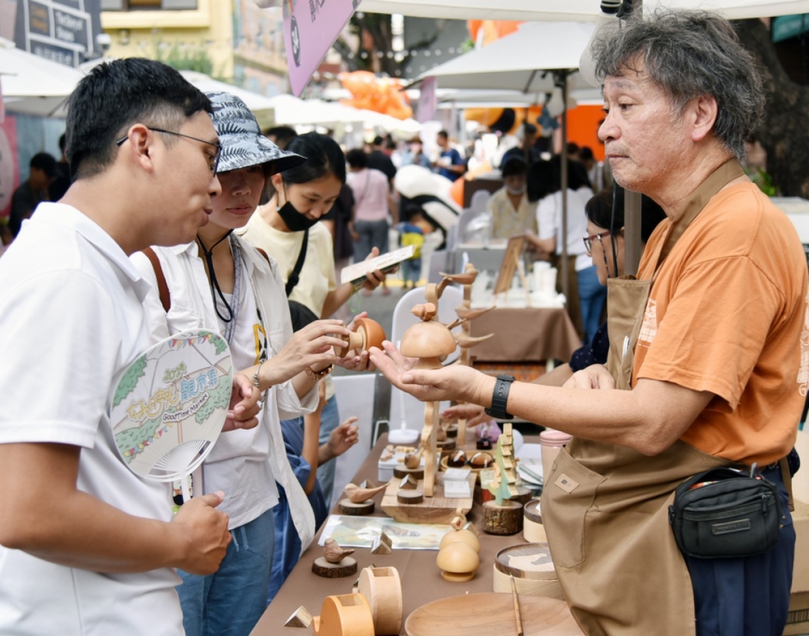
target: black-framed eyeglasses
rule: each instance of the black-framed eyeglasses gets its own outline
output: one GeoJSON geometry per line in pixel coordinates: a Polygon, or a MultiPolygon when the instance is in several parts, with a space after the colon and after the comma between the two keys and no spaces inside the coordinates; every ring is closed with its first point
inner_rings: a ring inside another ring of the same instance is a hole
{"type": "Polygon", "coordinates": [[[583,238],[587,255],[592,257],[592,241],[596,239],[598,240],[601,246],[606,270],[607,277],[610,278],[610,271],[605,249],[602,238],[611,234],[609,230],[606,231],[589,236],[583,238]]]}
{"type": "Polygon", "coordinates": [[[611,234],[609,230],[589,236],[583,238],[584,244],[586,249],[586,253],[588,256],[592,256],[592,242],[597,239],[601,245],[603,250],[604,247],[602,238],[611,234]]]}
{"type": "MultiPolygon", "coordinates": [[[[221,144],[212,142],[175,131],[171,131],[159,128],[147,126],[147,129],[156,132],[173,135],[197,141],[216,148],[216,152],[209,166],[213,177],[218,171],[218,165],[221,154],[221,144]]],[[[128,134],[120,139],[116,141],[116,145],[120,147],[128,138],[128,134]]]]}

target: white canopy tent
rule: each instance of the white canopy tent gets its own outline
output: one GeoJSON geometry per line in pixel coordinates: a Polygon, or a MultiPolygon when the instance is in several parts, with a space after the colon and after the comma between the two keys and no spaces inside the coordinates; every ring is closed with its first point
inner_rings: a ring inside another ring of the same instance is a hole
{"type": "MultiPolygon", "coordinates": [[[[373,13],[401,14],[414,17],[457,19],[482,19],[536,21],[595,21],[599,14],[599,0],[502,0],[496,3],[489,0],[363,0],[362,11],[373,13]]],[[[728,19],[740,19],[764,16],[774,16],[805,13],[809,12],[809,0],[643,0],[644,11],[654,10],[659,7],[698,9],[716,11],[728,19]]]]}
{"type": "Polygon", "coordinates": [[[14,43],[0,38],[0,75],[2,75],[2,91],[4,104],[7,112],[43,116],[64,115],[64,103],[84,74],[78,70],[46,59],[15,47],[14,43]]]}

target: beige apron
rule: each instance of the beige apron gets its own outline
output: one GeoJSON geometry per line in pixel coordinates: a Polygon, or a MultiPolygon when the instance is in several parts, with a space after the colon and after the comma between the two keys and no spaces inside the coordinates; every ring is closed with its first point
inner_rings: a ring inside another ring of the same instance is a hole
{"type": "MultiPolygon", "coordinates": [[[[679,440],[664,452],[651,458],[629,448],[576,438],[557,457],[542,495],[542,516],[558,578],[575,618],[588,635],[616,634],[625,635],[673,634],[684,636],[695,634],[695,610],[690,577],[668,522],[668,510],[675,488],[689,476],[729,462],[712,457],[679,440]]],[[[619,389],[630,389],[634,351],[653,280],[638,281],[627,277],[608,281],[608,323],[610,350],[607,365],[619,389]]],[[[719,167],[693,194],[682,216],[675,221],[658,258],[655,272],[689,223],[721,188],[744,173],[737,161],[731,160],[719,167]]]]}

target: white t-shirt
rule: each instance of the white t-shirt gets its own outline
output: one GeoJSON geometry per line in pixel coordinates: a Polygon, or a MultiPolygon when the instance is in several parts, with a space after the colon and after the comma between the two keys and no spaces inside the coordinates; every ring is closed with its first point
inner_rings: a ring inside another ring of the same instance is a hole
{"type": "MultiPolygon", "coordinates": [[[[268,390],[258,426],[249,430],[231,431],[221,434],[204,465],[205,491],[224,490],[226,497],[218,508],[230,514],[229,528],[236,528],[256,518],[277,503],[276,480],[283,486],[293,507],[293,519],[305,549],[314,534],[314,515],[303,490],[293,473],[286,455],[280,424],[280,419],[290,419],[314,410],[319,399],[316,387],[300,400],[290,380],[268,390]]],[[[156,292],[157,280],[151,263],[143,253],[136,253],[129,257],[153,287],[144,302],[153,339],[157,340],[190,329],[221,327],[214,309],[209,282],[195,242],[173,247],[155,247],[170,294],[171,306],[167,315],[156,292]]],[[[239,316],[249,316],[250,334],[240,331],[234,334],[234,369],[245,369],[255,364],[254,335],[253,328],[261,311],[261,325],[267,334],[268,358],[277,355],[292,336],[291,322],[281,281],[274,261],[270,264],[246,243],[240,240],[243,278],[241,284],[239,316]]]]}
{"type": "MultiPolygon", "coordinates": [[[[587,219],[585,211],[585,205],[594,194],[591,189],[585,187],[575,190],[567,189],[567,249],[568,255],[576,256],[576,272],[592,266],[592,259],[587,255],[583,240],[587,235],[587,219]]],[[[537,209],[538,236],[541,240],[556,237],[556,253],[560,254],[562,250],[562,192],[558,191],[540,200],[537,209]]]]}
{"type": "MultiPolygon", "coordinates": [[[[129,514],[164,521],[171,521],[170,485],[138,477],[126,466],[115,447],[108,410],[112,390],[126,366],[151,345],[142,305],[149,287],[118,245],[100,227],[72,206],[44,202],[0,260],[0,396],[0,443],[59,443],[81,447],[77,486],[81,490],[129,514]]],[[[0,633],[20,635],[98,636],[117,635],[182,635],[182,613],[174,587],[181,581],[170,567],[143,573],[105,574],[54,564],[21,551],[0,547],[0,633]]]]}

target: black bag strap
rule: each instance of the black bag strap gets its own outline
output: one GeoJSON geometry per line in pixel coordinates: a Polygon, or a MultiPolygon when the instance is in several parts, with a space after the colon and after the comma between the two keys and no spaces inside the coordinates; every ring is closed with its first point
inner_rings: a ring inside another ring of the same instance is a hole
{"type": "Polygon", "coordinates": [[[305,260],[307,251],[309,230],[307,228],[304,232],[303,240],[298,258],[285,286],[285,291],[288,298],[299,281],[299,276],[305,260]]]}
{"type": "Polygon", "coordinates": [[[779,462],[782,475],[782,479],[786,490],[788,494],[788,506],[790,511],[794,513],[794,504],[792,486],[792,474],[787,457],[783,457],[779,462]]]}
{"type": "Polygon", "coordinates": [[[171,303],[170,292],[168,288],[165,276],[159,259],[156,253],[150,246],[141,251],[148,258],[152,265],[157,281],[158,291],[161,303],[167,314],[170,309],[171,303]]]}

